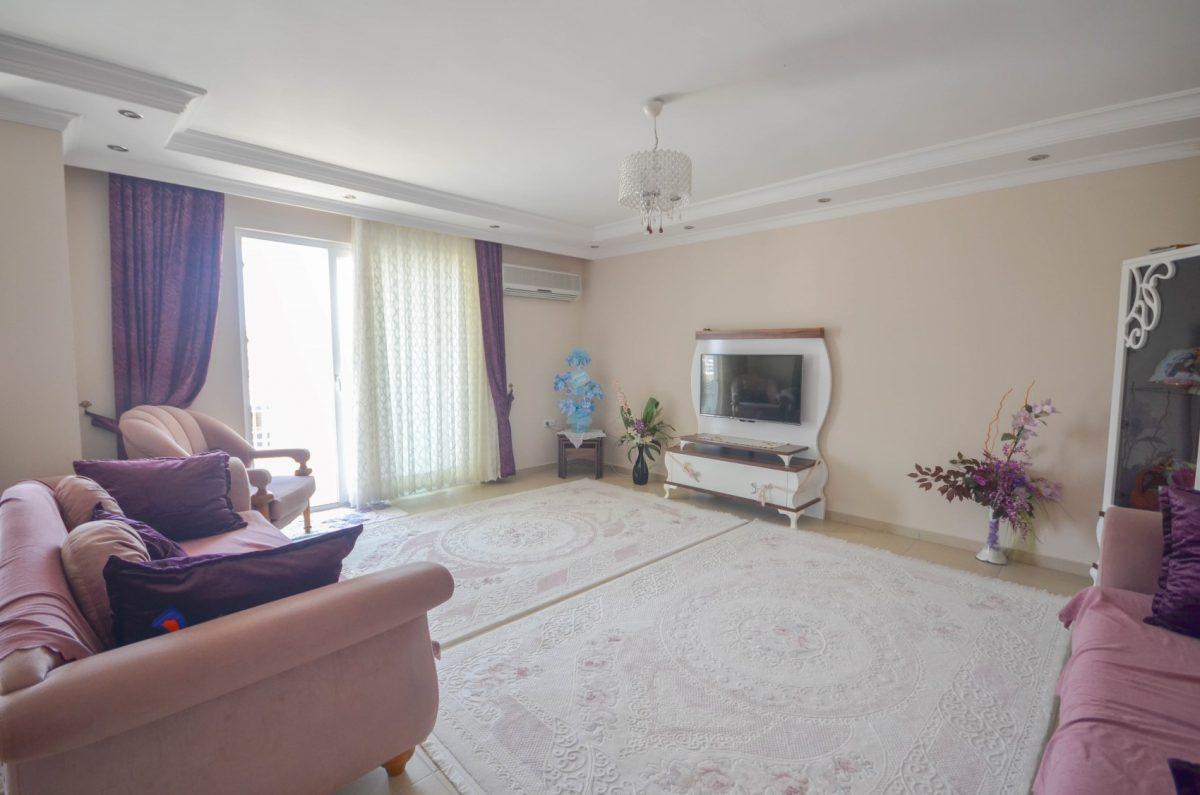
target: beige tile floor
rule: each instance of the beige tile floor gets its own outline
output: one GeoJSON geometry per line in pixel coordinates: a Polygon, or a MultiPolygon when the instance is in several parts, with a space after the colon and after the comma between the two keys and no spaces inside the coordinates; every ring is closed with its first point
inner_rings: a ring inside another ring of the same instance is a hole
{"type": "MultiPolygon", "coordinates": [[[[834,521],[801,517],[801,529],[986,576],[1040,588],[1055,593],[1070,595],[1092,584],[1088,578],[1021,563],[996,566],[977,561],[971,551],[834,521]]],[[[521,471],[516,477],[504,482],[460,487],[396,501],[384,514],[417,514],[561,483],[554,465],[521,471]]],[[[436,795],[456,792],[455,788],[422,749],[417,750],[404,776],[389,780],[380,768],[340,791],[339,795],[376,795],[380,793],[436,795]]],[[[671,499],[686,499],[698,506],[711,505],[713,509],[735,514],[748,519],[760,519],[787,527],[787,520],[774,512],[698,493],[677,491],[671,499]]],[[[633,485],[627,472],[610,468],[606,473],[604,482],[655,495],[662,495],[661,481],[654,480],[642,487],[633,485]]],[[[581,466],[569,479],[587,477],[581,466]]]]}

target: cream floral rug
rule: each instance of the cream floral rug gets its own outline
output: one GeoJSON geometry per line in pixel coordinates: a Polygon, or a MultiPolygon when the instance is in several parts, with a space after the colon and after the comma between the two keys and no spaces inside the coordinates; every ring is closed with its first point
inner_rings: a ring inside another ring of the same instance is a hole
{"type": "Polygon", "coordinates": [[[1050,721],[1056,680],[1065,656],[1068,634],[1055,619],[1062,597],[820,536],[757,521],[447,650],[440,664],[441,705],[438,723],[426,748],[463,792],[1000,793],[1027,793],[1050,721]]]}
{"type": "Polygon", "coordinates": [[[746,523],[741,518],[591,480],[579,480],[439,511],[366,524],[354,551],[343,566],[343,576],[351,577],[410,562],[431,561],[447,566],[455,578],[455,591],[450,601],[430,613],[431,635],[446,646],[746,523]]]}

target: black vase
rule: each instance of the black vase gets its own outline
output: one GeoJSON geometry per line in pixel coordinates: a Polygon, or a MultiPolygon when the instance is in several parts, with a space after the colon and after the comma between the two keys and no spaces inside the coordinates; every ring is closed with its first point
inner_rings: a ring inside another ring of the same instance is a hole
{"type": "Polygon", "coordinates": [[[648,482],[649,472],[644,453],[644,447],[638,445],[638,454],[632,470],[633,483],[636,485],[646,485],[648,482]]]}

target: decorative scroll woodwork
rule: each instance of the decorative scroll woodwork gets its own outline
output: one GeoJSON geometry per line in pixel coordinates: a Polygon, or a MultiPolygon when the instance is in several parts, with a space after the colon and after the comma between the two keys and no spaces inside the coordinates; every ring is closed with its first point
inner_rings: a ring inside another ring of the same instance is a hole
{"type": "Polygon", "coordinates": [[[1162,306],[1157,286],[1158,282],[1172,278],[1177,270],[1174,260],[1166,260],[1147,265],[1129,268],[1128,273],[1130,295],[1132,302],[1123,319],[1122,330],[1125,347],[1136,350],[1143,347],[1149,335],[1157,326],[1160,319],[1162,306]]]}

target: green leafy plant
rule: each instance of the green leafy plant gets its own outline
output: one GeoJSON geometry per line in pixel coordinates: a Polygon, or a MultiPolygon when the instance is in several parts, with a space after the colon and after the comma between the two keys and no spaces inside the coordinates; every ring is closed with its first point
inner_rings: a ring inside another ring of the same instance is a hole
{"type": "Polygon", "coordinates": [[[655,397],[648,398],[640,416],[634,415],[626,397],[617,387],[620,398],[620,414],[625,430],[619,440],[620,445],[630,445],[627,451],[627,458],[631,460],[636,450],[641,449],[648,460],[653,461],[656,453],[661,454],[664,445],[668,444],[672,435],[668,432],[676,430],[662,418],[662,406],[655,397]]]}

